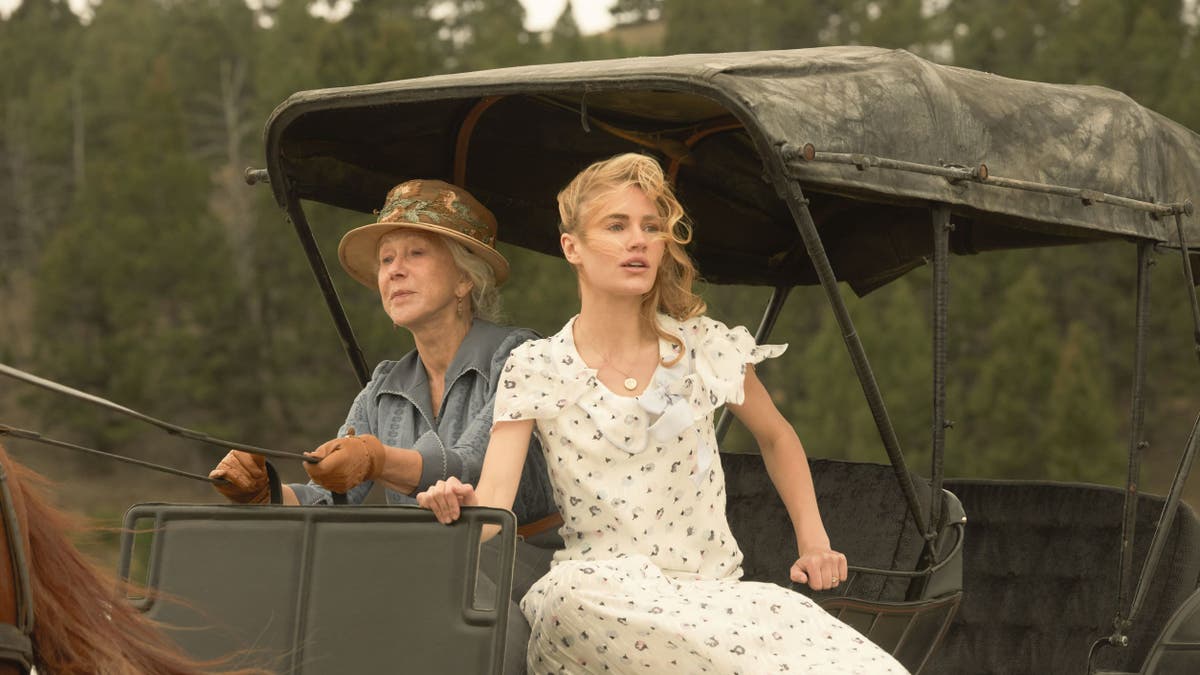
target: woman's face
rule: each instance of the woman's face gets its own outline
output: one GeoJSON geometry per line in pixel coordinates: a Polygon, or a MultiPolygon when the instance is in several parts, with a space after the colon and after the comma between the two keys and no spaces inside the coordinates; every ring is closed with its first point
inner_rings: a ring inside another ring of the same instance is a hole
{"type": "Polygon", "coordinates": [[[394,324],[411,330],[437,318],[455,314],[459,297],[464,297],[470,292],[470,283],[457,267],[449,250],[438,236],[410,230],[400,230],[386,234],[380,241],[378,252],[378,284],[384,309],[394,324]]]}
{"type": "Polygon", "coordinates": [[[662,234],[663,222],[653,201],[637,186],[629,186],[604,197],[604,202],[592,211],[593,215],[577,235],[563,233],[561,241],[565,256],[579,271],[581,282],[596,290],[615,294],[640,296],[650,291],[653,285],[665,251],[665,240],[662,234]]]}

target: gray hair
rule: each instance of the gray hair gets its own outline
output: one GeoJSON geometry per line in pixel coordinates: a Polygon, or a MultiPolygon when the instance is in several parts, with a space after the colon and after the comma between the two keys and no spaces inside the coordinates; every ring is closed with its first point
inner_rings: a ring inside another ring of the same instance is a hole
{"type": "Polygon", "coordinates": [[[499,321],[502,316],[501,301],[494,271],[484,260],[471,252],[463,245],[447,237],[439,237],[446,245],[460,271],[469,279],[472,284],[470,303],[474,316],[493,322],[499,321]]]}

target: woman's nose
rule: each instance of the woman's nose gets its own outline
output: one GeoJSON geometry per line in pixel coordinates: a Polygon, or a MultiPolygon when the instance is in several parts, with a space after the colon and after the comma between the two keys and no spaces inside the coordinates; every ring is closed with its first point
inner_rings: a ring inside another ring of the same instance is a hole
{"type": "Polygon", "coordinates": [[[630,236],[627,242],[628,247],[632,249],[642,249],[646,248],[648,241],[647,233],[640,227],[630,228],[630,236]]]}

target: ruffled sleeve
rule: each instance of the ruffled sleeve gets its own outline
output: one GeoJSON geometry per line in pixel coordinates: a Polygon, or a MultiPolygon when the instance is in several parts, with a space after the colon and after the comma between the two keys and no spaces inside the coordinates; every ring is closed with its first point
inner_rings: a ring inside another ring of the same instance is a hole
{"type": "Polygon", "coordinates": [[[553,418],[577,400],[587,386],[585,381],[575,376],[574,369],[563,369],[554,363],[556,349],[552,349],[551,341],[556,338],[545,338],[524,343],[512,351],[500,373],[496,394],[493,424],[506,421],[553,418]]]}
{"type": "Polygon", "coordinates": [[[715,406],[730,403],[737,405],[744,401],[744,382],[747,364],[756,364],[768,358],[776,358],[787,349],[787,344],[769,345],[759,345],[744,326],[729,327],[716,320],[702,316],[684,323],[685,341],[694,352],[695,370],[714,401],[709,402],[715,406]]]}

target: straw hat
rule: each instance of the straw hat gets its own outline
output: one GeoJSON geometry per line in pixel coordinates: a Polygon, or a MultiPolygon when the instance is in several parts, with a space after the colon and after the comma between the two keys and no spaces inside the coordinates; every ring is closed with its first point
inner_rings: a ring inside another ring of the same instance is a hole
{"type": "Polygon", "coordinates": [[[495,248],[497,225],[494,215],[464,189],[438,180],[417,179],[401,183],[390,190],[376,222],[353,229],[342,238],[338,250],[339,261],[350,276],[371,289],[377,289],[378,245],[384,234],[399,229],[412,229],[439,234],[459,243],[486,262],[494,271],[498,286],[508,278],[509,264],[495,248]]]}

